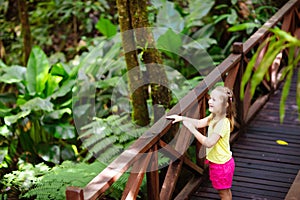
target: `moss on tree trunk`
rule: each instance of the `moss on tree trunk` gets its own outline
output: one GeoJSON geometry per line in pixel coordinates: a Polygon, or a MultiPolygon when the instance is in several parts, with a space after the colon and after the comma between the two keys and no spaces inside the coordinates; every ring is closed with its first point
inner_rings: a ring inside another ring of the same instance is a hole
{"type": "Polygon", "coordinates": [[[143,61],[146,65],[147,70],[146,77],[147,81],[151,86],[151,93],[152,103],[154,107],[154,120],[156,121],[165,114],[165,109],[169,108],[171,99],[171,93],[168,87],[168,82],[167,78],[166,73],[162,65],[163,64],[160,52],[156,49],[155,44],[154,37],[151,29],[146,27],[150,27],[148,19],[147,4],[148,0],[130,0],[130,8],[132,20],[132,25],[135,31],[137,45],[142,48],[143,53],[142,56],[143,61]]]}
{"type": "Polygon", "coordinates": [[[129,82],[129,87],[130,89],[133,108],[133,120],[139,125],[144,126],[150,123],[147,105],[147,99],[143,87],[143,80],[139,65],[134,36],[133,28],[131,24],[130,9],[129,0],[117,0],[117,5],[119,17],[119,21],[121,32],[122,38],[122,42],[125,53],[125,59],[127,67],[129,82]]]}

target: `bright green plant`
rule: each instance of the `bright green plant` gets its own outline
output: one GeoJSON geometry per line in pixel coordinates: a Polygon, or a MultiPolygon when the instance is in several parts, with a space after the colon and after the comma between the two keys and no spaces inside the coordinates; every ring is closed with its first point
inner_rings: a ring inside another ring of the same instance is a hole
{"type": "Polygon", "coordinates": [[[7,100],[1,99],[3,122],[1,135],[6,138],[9,142],[4,143],[2,147],[7,148],[12,144],[16,144],[24,150],[23,153],[28,152],[32,155],[31,162],[38,162],[40,157],[49,162],[58,163],[62,160],[74,158],[74,152],[72,146],[67,141],[76,139],[76,133],[71,122],[71,118],[72,112],[70,99],[73,85],[75,81],[71,79],[68,74],[69,69],[65,65],[57,64],[51,66],[44,52],[38,47],[34,47],[31,52],[27,67],[17,66],[11,66],[1,65],[1,71],[0,82],[10,85],[17,88],[18,92],[12,93],[3,93],[2,96],[12,96],[7,100]]]}
{"type": "MultiPolygon", "coordinates": [[[[274,60],[278,54],[288,49],[288,53],[287,57],[288,61],[287,65],[282,72],[282,76],[280,77],[280,81],[285,80],[285,81],[280,102],[280,121],[283,122],[285,114],[285,105],[287,97],[288,97],[293,74],[294,74],[298,64],[300,60],[300,54],[296,52],[300,47],[300,40],[288,33],[277,28],[269,29],[274,35],[264,41],[260,46],[249,62],[247,66],[246,70],[243,76],[241,86],[241,98],[244,98],[244,93],[245,87],[248,81],[252,82],[251,83],[251,88],[250,92],[252,96],[253,96],[258,86],[264,78],[270,79],[268,73],[271,66],[274,60]],[[254,67],[259,53],[263,47],[268,44],[268,48],[263,58],[259,64],[258,63],[257,69],[253,72],[254,67]]],[[[298,81],[296,94],[299,117],[300,119],[300,72],[298,69],[298,81]]]]}
{"type": "Polygon", "coordinates": [[[47,174],[50,169],[46,164],[42,163],[39,164],[34,166],[32,164],[24,162],[20,160],[20,163],[18,163],[18,170],[16,170],[10,173],[6,174],[0,182],[3,187],[3,188],[0,189],[2,194],[4,195],[4,194],[8,195],[12,191],[16,190],[20,194],[24,193],[40,181],[42,176],[46,174],[47,174]]]}

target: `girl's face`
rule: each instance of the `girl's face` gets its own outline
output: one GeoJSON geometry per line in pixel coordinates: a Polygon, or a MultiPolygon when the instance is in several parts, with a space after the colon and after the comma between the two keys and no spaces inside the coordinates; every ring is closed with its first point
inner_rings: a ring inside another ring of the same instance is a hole
{"type": "Polygon", "coordinates": [[[224,101],[224,94],[217,90],[213,90],[211,93],[210,98],[208,102],[209,106],[209,110],[211,113],[218,114],[224,114],[226,111],[226,105],[224,101]]]}

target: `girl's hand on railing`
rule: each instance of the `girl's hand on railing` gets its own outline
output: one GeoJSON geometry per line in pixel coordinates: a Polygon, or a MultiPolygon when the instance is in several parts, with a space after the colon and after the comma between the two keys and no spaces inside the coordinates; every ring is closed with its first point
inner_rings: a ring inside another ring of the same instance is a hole
{"type": "Polygon", "coordinates": [[[173,119],[172,124],[176,123],[177,122],[183,121],[183,117],[178,115],[169,115],[171,116],[166,116],[167,119],[173,119]]]}

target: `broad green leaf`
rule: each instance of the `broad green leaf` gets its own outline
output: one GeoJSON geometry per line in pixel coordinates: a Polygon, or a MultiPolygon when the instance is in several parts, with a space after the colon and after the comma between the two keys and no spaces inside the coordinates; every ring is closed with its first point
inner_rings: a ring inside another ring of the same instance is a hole
{"type": "Polygon", "coordinates": [[[55,130],[54,137],[59,138],[66,140],[68,139],[72,139],[76,138],[76,132],[75,134],[74,126],[72,126],[69,124],[58,124],[60,125],[56,126],[55,130]]]}
{"type": "Polygon", "coordinates": [[[217,41],[215,39],[211,38],[199,38],[201,39],[197,39],[197,41],[198,45],[194,46],[195,47],[199,47],[199,45],[199,43],[202,49],[207,49],[213,45],[213,44],[217,44],[217,41]]]}
{"type": "Polygon", "coordinates": [[[9,67],[2,69],[4,72],[5,73],[1,76],[0,77],[0,82],[8,83],[8,84],[21,82],[22,81],[25,79],[26,68],[21,66],[12,66],[10,67],[9,67]]]}
{"type": "Polygon", "coordinates": [[[198,38],[209,38],[213,35],[215,30],[214,25],[215,24],[207,24],[202,27],[196,32],[191,36],[195,39],[198,38]]]}
{"type": "Polygon", "coordinates": [[[20,108],[24,111],[28,110],[31,111],[33,110],[36,111],[40,110],[49,112],[53,111],[53,105],[50,101],[49,99],[43,99],[39,97],[36,97],[26,102],[25,104],[21,105],[20,104],[20,108]]]}
{"type": "Polygon", "coordinates": [[[48,72],[50,68],[50,65],[46,55],[38,46],[34,46],[31,51],[27,66],[26,77],[26,82],[27,82],[26,86],[29,93],[29,95],[33,96],[37,95],[41,96],[42,93],[45,88],[47,80],[48,80],[48,72]]]}
{"type": "Polygon", "coordinates": [[[249,23],[244,23],[235,25],[227,29],[229,32],[233,32],[247,30],[245,29],[252,28],[257,28],[261,25],[255,23],[247,22],[249,23]]]}
{"type": "Polygon", "coordinates": [[[226,19],[231,15],[227,14],[223,14],[221,15],[217,15],[213,16],[214,22],[214,24],[216,24],[225,19],[226,19]]]}
{"type": "Polygon", "coordinates": [[[45,116],[50,118],[53,119],[61,119],[64,114],[72,115],[70,114],[72,114],[72,110],[69,108],[63,108],[65,109],[56,110],[52,112],[45,116]]]}
{"type": "Polygon", "coordinates": [[[227,19],[228,24],[235,24],[238,18],[237,12],[233,9],[231,9],[231,12],[227,19]]]}
{"type": "Polygon", "coordinates": [[[236,0],[231,0],[231,4],[234,5],[236,5],[238,1],[236,0]]]}
{"type": "Polygon", "coordinates": [[[12,132],[8,129],[7,125],[4,125],[0,127],[0,135],[6,138],[6,137],[11,136],[12,136],[12,132]]]}
{"type": "Polygon", "coordinates": [[[54,93],[51,96],[51,98],[56,99],[58,97],[62,97],[66,95],[67,93],[72,92],[72,90],[76,82],[76,80],[67,80],[69,81],[65,81],[61,87],[54,93]]]}
{"type": "Polygon", "coordinates": [[[70,73],[70,69],[69,68],[66,64],[62,63],[57,63],[53,65],[50,72],[53,75],[61,76],[65,78],[68,77],[69,73],[70,73]]]}
{"type": "Polygon", "coordinates": [[[155,6],[153,7],[158,8],[162,6],[164,2],[165,4],[166,0],[150,0],[152,6],[155,6]]]}
{"type": "Polygon", "coordinates": [[[96,27],[98,31],[102,33],[102,34],[108,38],[112,37],[112,36],[116,35],[117,31],[117,27],[108,19],[103,18],[105,17],[101,17],[98,21],[95,27],[96,27]]]}
{"type": "Polygon", "coordinates": [[[186,20],[188,25],[187,26],[187,27],[191,27],[192,23],[193,25],[195,21],[201,21],[201,19],[207,15],[212,8],[215,2],[216,1],[206,0],[200,0],[202,1],[196,0],[189,0],[189,15],[187,15],[186,20]]]}
{"type": "Polygon", "coordinates": [[[169,28],[177,32],[181,32],[184,28],[184,20],[181,16],[179,12],[175,9],[174,3],[169,1],[166,1],[166,2],[161,9],[159,9],[157,16],[157,25],[158,27],[162,27],[169,28]]]}
{"type": "Polygon", "coordinates": [[[46,92],[46,97],[50,96],[59,88],[59,84],[62,79],[64,79],[60,76],[56,76],[49,74],[47,83],[46,92]]]}
{"type": "Polygon", "coordinates": [[[95,87],[97,88],[106,89],[110,87],[115,87],[120,80],[120,77],[111,77],[113,78],[103,79],[105,80],[100,80],[97,82],[95,87]]]}
{"type": "Polygon", "coordinates": [[[30,114],[31,110],[25,110],[27,111],[22,111],[15,115],[12,115],[4,117],[5,124],[9,126],[12,124],[16,123],[18,119],[23,118],[30,114]]]}
{"type": "Polygon", "coordinates": [[[178,54],[179,50],[182,45],[182,41],[180,35],[177,34],[170,29],[168,29],[168,31],[164,34],[159,37],[157,41],[157,48],[162,50],[171,52],[177,54],[178,54]]]}

